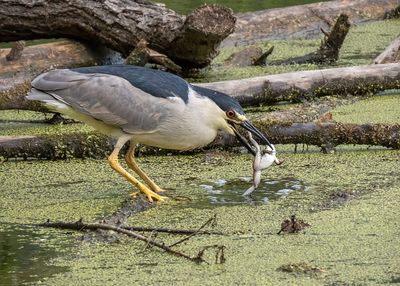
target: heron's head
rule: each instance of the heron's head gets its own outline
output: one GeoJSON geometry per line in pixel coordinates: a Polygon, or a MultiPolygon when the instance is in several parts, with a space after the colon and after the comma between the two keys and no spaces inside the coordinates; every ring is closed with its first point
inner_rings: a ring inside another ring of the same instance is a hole
{"type": "Polygon", "coordinates": [[[252,133],[254,137],[259,139],[262,143],[267,145],[273,150],[274,148],[267,138],[247,119],[244,113],[243,109],[237,100],[223,93],[212,90],[205,88],[197,86],[193,88],[197,91],[196,92],[213,100],[224,113],[221,113],[225,120],[227,124],[225,130],[229,133],[236,136],[239,141],[254,155],[256,154],[248,141],[244,136],[240,134],[237,128],[241,127],[252,133]]]}

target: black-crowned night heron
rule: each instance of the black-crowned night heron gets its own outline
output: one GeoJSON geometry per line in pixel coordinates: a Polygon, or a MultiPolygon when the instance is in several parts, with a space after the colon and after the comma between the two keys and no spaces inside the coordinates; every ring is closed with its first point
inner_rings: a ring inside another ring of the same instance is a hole
{"type": "Polygon", "coordinates": [[[146,195],[149,201],[161,201],[165,199],[157,193],[162,191],[138,166],[134,158],[134,150],[138,143],[167,149],[182,150],[188,150],[207,145],[216,137],[218,130],[223,130],[237,137],[251,153],[255,153],[245,138],[238,133],[236,125],[242,126],[253,134],[265,144],[272,146],[262,133],[255,128],[245,116],[242,108],[236,100],[225,94],[208,89],[191,85],[183,79],[173,74],[156,70],[127,65],[112,65],[53,70],[37,77],[32,83],[32,89],[26,98],[44,102],[49,108],[57,112],[62,113],[92,126],[98,130],[117,139],[114,149],[108,158],[111,167],[119,173],[146,195]],[[121,166],[118,160],[120,149],[130,140],[130,146],[125,157],[128,166],[133,169],[146,184],[141,183],[121,166]]]}

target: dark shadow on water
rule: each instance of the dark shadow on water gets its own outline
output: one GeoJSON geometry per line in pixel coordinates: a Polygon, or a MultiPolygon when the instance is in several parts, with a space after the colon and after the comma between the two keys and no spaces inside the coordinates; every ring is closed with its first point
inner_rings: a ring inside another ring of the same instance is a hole
{"type": "Polygon", "coordinates": [[[271,179],[267,180],[261,180],[259,187],[253,192],[251,196],[243,196],[243,193],[252,185],[252,178],[248,177],[243,177],[236,180],[228,181],[221,179],[214,182],[209,182],[201,184],[200,185],[206,193],[207,201],[202,204],[223,205],[252,204],[264,204],[274,200],[276,200],[287,197],[291,192],[308,191],[312,186],[305,186],[301,181],[294,178],[288,178],[276,180],[271,179]]]}
{"type": "Polygon", "coordinates": [[[46,245],[49,238],[35,232],[27,227],[19,225],[8,224],[1,226],[0,231],[0,285],[8,286],[30,284],[58,273],[68,271],[65,267],[52,266],[49,261],[57,257],[56,251],[46,245]]]}

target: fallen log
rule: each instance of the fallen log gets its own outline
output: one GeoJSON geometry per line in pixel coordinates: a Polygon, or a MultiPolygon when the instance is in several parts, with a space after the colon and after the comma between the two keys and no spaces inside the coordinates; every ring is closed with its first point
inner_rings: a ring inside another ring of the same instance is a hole
{"type": "Polygon", "coordinates": [[[330,19],[334,18],[342,12],[348,15],[352,25],[370,21],[383,19],[388,12],[396,8],[399,4],[397,0],[337,0],[317,3],[280,8],[269,9],[253,12],[239,13],[235,14],[237,20],[234,33],[230,34],[221,44],[222,47],[228,47],[253,44],[272,40],[294,38],[309,38],[318,36],[321,28],[327,30],[330,24],[330,19]]]}
{"type": "Polygon", "coordinates": [[[99,56],[86,46],[78,42],[65,40],[57,42],[26,47],[23,51],[18,59],[8,60],[5,57],[10,53],[11,49],[0,49],[0,109],[23,109],[37,111],[48,111],[46,107],[36,102],[29,101],[25,99],[25,95],[30,89],[31,80],[41,73],[54,68],[59,68],[95,65],[99,56]]]}
{"type": "Polygon", "coordinates": [[[395,63],[399,63],[400,61],[400,37],[398,37],[378,56],[374,59],[374,63],[377,64],[395,63]]]}
{"type": "Polygon", "coordinates": [[[17,158],[26,160],[34,158],[41,159],[48,159],[53,160],[58,159],[81,158],[105,158],[113,149],[113,140],[103,135],[96,133],[87,134],[75,133],[74,134],[33,136],[0,136],[0,156],[6,159],[11,158],[17,158]]]}
{"type": "Polygon", "coordinates": [[[400,88],[400,64],[390,64],[359,66],[317,70],[303,71],[272,75],[241,79],[199,84],[197,85],[219,91],[227,94],[238,99],[241,104],[245,106],[284,101],[298,101],[315,97],[320,97],[328,95],[370,95],[383,90],[400,88]]]}
{"type": "Polygon", "coordinates": [[[258,126],[262,132],[266,133],[272,142],[276,142],[280,144],[302,144],[313,145],[321,147],[323,152],[330,152],[336,146],[344,144],[359,145],[381,146],[396,149],[400,149],[400,124],[391,125],[383,124],[348,124],[333,122],[322,122],[294,123],[289,126],[282,126],[276,125],[271,127],[268,125],[263,127],[262,123],[258,122],[258,126]]]}
{"type": "MultiPolygon", "coordinates": [[[[275,122],[272,126],[269,120],[260,120],[254,121],[254,125],[267,135],[270,141],[276,144],[303,144],[320,146],[323,151],[328,152],[338,145],[344,144],[380,146],[396,149],[400,149],[400,124],[391,125],[385,124],[351,124],[339,123],[328,120],[302,123],[287,123],[279,124],[275,122]]],[[[31,136],[0,136],[0,158],[5,159],[15,158],[27,160],[32,158],[43,159],[93,158],[104,159],[113,150],[113,139],[97,134],[76,134],[31,136]]],[[[206,149],[229,149],[240,146],[236,138],[221,133],[206,149]]],[[[188,152],[181,152],[143,146],[140,150],[140,154],[164,154],[168,153],[181,154],[194,154],[204,149],[199,149],[188,152]]]]}
{"type": "Polygon", "coordinates": [[[204,5],[196,9],[186,17],[180,15],[160,4],[156,4],[149,1],[140,1],[120,0],[116,1],[76,0],[71,1],[53,0],[32,1],[28,0],[0,0],[0,41],[12,41],[33,39],[66,37],[94,43],[106,46],[127,56],[142,39],[146,40],[151,48],[166,55],[180,66],[191,68],[207,66],[216,55],[216,50],[221,41],[233,31],[235,23],[235,18],[231,9],[216,5],[204,5]]]}
{"type": "MultiPolygon", "coordinates": [[[[373,65],[317,70],[295,72],[235,80],[198,84],[197,85],[223,92],[237,99],[244,106],[257,105],[282,101],[299,101],[305,99],[329,95],[333,96],[338,95],[356,95],[361,96],[370,95],[383,90],[400,88],[400,65],[392,63],[392,64],[373,65]]],[[[29,81],[13,90],[6,92],[0,92],[0,110],[9,109],[23,109],[39,111],[45,110],[43,106],[25,99],[26,90],[29,90],[29,81]]]]}

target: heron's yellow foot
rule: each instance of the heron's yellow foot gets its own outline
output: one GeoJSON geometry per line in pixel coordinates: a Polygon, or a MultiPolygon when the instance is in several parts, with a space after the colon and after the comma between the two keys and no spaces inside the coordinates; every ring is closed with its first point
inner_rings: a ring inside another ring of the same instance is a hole
{"type": "MultiPolygon", "coordinates": [[[[139,187],[140,192],[144,193],[147,197],[150,202],[157,201],[161,202],[166,200],[166,197],[161,196],[158,194],[154,192],[146,187],[142,185],[143,186],[139,187]]],[[[134,193],[130,195],[136,196],[137,193],[134,193]]]]}
{"type": "Polygon", "coordinates": [[[164,192],[166,191],[155,184],[151,186],[148,187],[150,187],[152,191],[156,192],[157,193],[164,192]]]}

